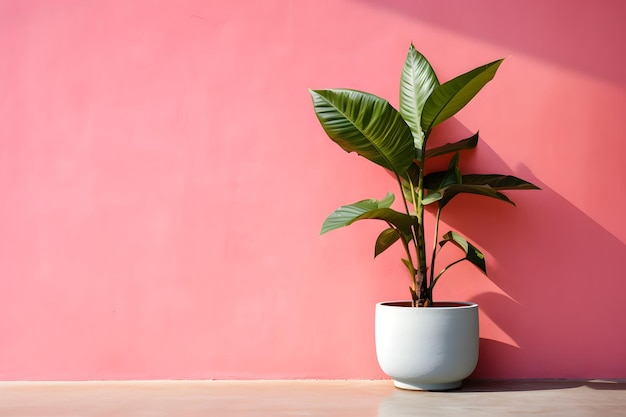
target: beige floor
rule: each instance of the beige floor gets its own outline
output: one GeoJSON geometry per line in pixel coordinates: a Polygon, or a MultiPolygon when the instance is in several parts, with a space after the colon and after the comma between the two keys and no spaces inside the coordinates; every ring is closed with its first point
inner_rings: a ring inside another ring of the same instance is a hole
{"type": "Polygon", "coordinates": [[[106,417],[129,416],[153,417],[162,416],[183,417],[304,416],[377,417],[462,416],[558,416],[571,417],[584,416],[597,417],[626,416],[626,381],[571,381],[467,382],[461,390],[441,393],[404,391],[393,388],[390,381],[154,381],[150,382],[22,383],[0,382],[0,417],[106,417]]]}

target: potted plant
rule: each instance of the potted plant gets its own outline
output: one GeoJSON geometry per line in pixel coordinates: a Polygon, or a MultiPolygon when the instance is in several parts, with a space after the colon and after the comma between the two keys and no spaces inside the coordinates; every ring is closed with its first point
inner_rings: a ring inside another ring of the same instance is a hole
{"type": "Polygon", "coordinates": [[[480,195],[515,204],[500,191],[509,190],[538,189],[535,185],[514,176],[495,174],[461,174],[459,167],[459,151],[477,147],[478,133],[468,138],[436,147],[428,147],[428,141],[437,125],[455,115],[493,78],[503,59],[476,68],[442,84],[426,58],[411,45],[401,73],[399,111],[384,99],[368,93],[349,89],[310,90],[316,115],[327,135],[347,152],[355,152],[389,172],[397,182],[401,198],[400,211],[392,208],[395,196],[390,192],[382,200],[368,199],[340,207],[326,218],[321,229],[322,234],[368,218],[383,221],[387,226],[376,239],[374,257],[398,242],[403,247],[405,256],[402,260],[411,277],[410,301],[377,303],[375,328],[377,357],[381,367],[393,380],[396,387],[408,389],[444,390],[460,387],[461,383],[475,368],[478,357],[478,307],[475,303],[439,302],[433,299],[433,289],[443,274],[458,262],[468,261],[486,273],[485,259],[480,250],[457,232],[451,231],[440,235],[439,226],[442,210],[459,194],[467,193],[480,195]],[[441,249],[450,243],[463,251],[463,257],[436,272],[436,259],[441,249]],[[425,206],[432,206],[435,212],[433,246],[427,249],[425,231],[425,206]],[[449,162],[447,170],[431,172],[427,166],[430,159],[448,154],[449,162]]]}

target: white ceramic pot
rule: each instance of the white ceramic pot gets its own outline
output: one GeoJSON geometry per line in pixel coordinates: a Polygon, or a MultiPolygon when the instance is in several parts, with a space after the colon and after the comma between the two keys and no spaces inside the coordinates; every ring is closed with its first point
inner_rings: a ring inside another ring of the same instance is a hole
{"type": "Polygon", "coordinates": [[[479,338],[478,305],[474,303],[436,302],[434,307],[422,308],[412,308],[410,302],[385,302],[376,304],[375,330],[377,358],[381,369],[394,380],[394,385],[399,388],[414,390],[447,390],[459,388],[463,379],[469,376],[475,368],[478,360],[479,338]]]}

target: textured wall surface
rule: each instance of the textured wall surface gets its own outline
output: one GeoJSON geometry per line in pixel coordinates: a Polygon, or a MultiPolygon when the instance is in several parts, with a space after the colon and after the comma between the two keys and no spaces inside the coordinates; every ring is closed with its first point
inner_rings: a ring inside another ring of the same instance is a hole
{"type": "Polygon", "coordinates": [[[619,1],[473,1],[345,0],[326,1],[266,0],[209,1],[175,0],[0,0],[0,380],[343,378],[382,378],[372,343],[375,302],[408,297],[408,279],[394,250],[373,261],[373,241],[383,224],[365,223],[318,237],[324,216],[340,205],[386,194],[395,184],[374,165],[342,151],[327,139],[314,116],[307,88],[347,87],[370,91],[396,104],[400,71],[410,41],[427,56],[443,81],[500,57],[507,57],[493,82],[444,129],[438,140],[458,140],[480,129],[479,149],[462,155],[463,167],[468,171],[512,173],[536,183],[543,191],[509,193],[518,206],[461,196],[443,213],[447,224],[470,237],[488,256],[488,279],[469,266],[459,266],[437,285],[436,298],[477,301],[481,308],[481,355],[476,378],[569,378],[626,377],[625,280],[626,239],[623,110],[626,106],[626,58],[624,50],[626,3],[619,1]]]}

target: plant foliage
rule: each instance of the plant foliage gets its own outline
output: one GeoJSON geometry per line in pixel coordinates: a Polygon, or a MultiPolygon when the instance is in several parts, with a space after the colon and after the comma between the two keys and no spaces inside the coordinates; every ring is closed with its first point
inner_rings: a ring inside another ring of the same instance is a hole
{"type": "Polygon", "coordinates": [[[513,204],[501,191],[539,189],[534,184],[513,176],[496,174],[462,174],[459,168],[460,151],[477,147],[478,133],[471,137],[437,147],[427,148],[428,140],[434,128],[460,111],[495,75],[503,60],[498,60],[476,68],[442,84],[427,59],[411,44],[401,74],[399,111],[386,100],[368,93],[347,89],[310,90],[316,115],[326,134],[346,152],[354,152],[393,173],[401,191],[403,212],[392,208],[395,197],[391,192],[381,200],[370,199],[343,206],[331,213],[323,223],[321,234],[349,225],[359,220],[372,219],[384,221],[387,225],[377,238],[375,245],[375,257],[399,241],[402,245],[406,255],[402,260],[411,275],[411,295],[414,307],[433,305],[433,288],[444,272],[457,263],[467,260],[486,274],[485,260],[481,251],[457,232],[451,231],[439,236],[439,226],[442,209],[457,195],[467,193],[489,197],[513,204]],[[424,229],[424,208],[427,204],[436,206],[434,243],[428,266],[424,229]],[[457,247],[464,253],[463,257],[446,266],[436,275],[434,270],[437,253],[449,243],[457,247]],[[451,154],[447,170],[427,173],[426,164],[429,158],[451,154]]]}

